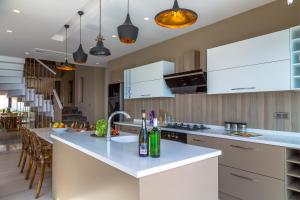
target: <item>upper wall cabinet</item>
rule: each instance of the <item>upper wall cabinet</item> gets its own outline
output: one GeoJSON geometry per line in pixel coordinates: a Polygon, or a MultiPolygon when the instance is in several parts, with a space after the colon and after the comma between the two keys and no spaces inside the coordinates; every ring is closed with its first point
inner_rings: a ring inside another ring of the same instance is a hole
{"type": "Polygon", "coordinates": [[[163,76],[167,74],[175,73],[175,67],[174,63],[165,61],[161,61],[154,63],[135,68],[129,69],[124,71],[124,99],[152,98],[157,97],[174,97],[170,90],[167,86],[164,80],[163,76]]]}
{"type": "Polygon", "coordinates": [[[208,72],[208,94],[236,93],[251,92],[274,91],[287,90],[291,90],[291,64],[290,60],[291,56],[290,49],[290,29],[281,31],[230,44],[210,49],[207,50],[207,60],[208,64],[207,68],[208,72]]]}

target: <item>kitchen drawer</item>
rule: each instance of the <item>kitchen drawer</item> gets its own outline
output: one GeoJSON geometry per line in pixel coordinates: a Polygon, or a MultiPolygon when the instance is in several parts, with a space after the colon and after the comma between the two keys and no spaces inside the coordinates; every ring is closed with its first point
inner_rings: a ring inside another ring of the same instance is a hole
{"type": "Polygon", "coordinates": [[[140,128],[131,126],[119,125],[117,125],[117,129],[120,131],[125,132],[137,134],[139,134],[140,128]]]}
{"type": "Polygon", "coordinates": [[[233,196],[239,198],[243,200],[281,200],[285,199],[285,183],[284,181],[260,175],[224,166],[219,166],[219,188],[220,192],[232,195],[233,196]]]}
{"type": "Polygon", "coordinates": [[[190,144],[200,146],[211,148],[218,149],[218,140],[214,138],[210,137],[195,135],[188,135],[187,138],[187,143],[190,144]]]}
{"type": "Polygon", "coordinates": [[[219,192],[219,200],[243,200],[241,199],[228,194],[221,192],[219,192]]]}
{"type": "Polygon", "coordinates": [[[285,148],[270,145],[266,145],[248,142],[244,142],[224,139],[219,139],[219,142],[217,144],[219,149],[222,150],[222,155],[219,160],[220,164],[236,168],[255,173],[272,177],[280,179],[285,181],[285,148]]]}

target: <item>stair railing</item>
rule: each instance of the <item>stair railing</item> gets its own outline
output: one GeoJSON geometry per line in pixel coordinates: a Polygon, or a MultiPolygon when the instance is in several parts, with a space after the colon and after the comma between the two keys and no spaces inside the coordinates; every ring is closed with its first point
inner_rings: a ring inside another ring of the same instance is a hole
{"type": "Polygon", "coordinates": [[[53,91],[54,97],[53,101],[54,117],[54,121],[57,122],[61,122],[62,120],[62,113],[63,107],[59,97],[56,90],[54,88],[53,91]]]}

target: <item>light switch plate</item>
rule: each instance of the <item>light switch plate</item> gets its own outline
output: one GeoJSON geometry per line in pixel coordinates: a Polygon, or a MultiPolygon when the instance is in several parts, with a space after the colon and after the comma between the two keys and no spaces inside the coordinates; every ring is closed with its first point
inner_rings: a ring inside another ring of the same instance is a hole
{"type": "Polygon", "coordinates": [[[290,113],[288,112],[275,112],[273,116],[274,119],[289,119],[289,117],[290,113]]]}

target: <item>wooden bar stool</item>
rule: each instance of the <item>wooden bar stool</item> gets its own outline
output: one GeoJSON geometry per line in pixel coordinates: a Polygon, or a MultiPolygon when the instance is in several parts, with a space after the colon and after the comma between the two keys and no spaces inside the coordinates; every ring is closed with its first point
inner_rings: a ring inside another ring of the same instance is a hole
{"type": "Polygon", "coordinates": [[[21,161],[22,163],[23,157],[24,155],[26,150],[25,149],[26,144],[25,143],[25,136],[26,128],[22,127],[20,129],[20,134],[22,146],[21,152],[18,164],[18,167],[22,166],[21,165],[21,161]]]}
{"type": "Polygon", "coordinates": [[[31,136],[33,144],[33,153],[32,172],[30,181],[29,185],[29,189],[31,189],[32,188],[36,173],[38,167],[40,170],[40,174],[36,191],[36,195],[35,198],[39,197],[43,182],[45,173],[46,166],[52,167],[52,145],[41,139],[34,133],[32,133],[31,136]]]}
{"type": "Polygon", "coordinates": [[[22,145],[24,149],[23,153],[21,153],[22,155],[21,164],[21,168],[20,172],[23,173],[27,159],[30,155],[29,144],[30,146],[30,131],[27,129],[26,128],[23,135],[24,139],[24,144],[22,144],[22,145]]]}

